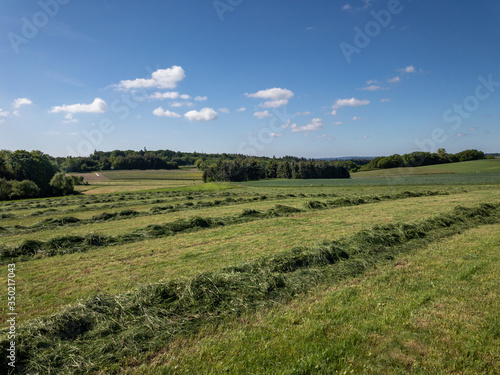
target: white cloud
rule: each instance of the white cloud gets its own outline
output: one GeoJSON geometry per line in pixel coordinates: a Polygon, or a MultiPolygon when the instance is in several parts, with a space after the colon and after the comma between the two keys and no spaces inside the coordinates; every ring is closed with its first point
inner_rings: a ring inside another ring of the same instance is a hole
{"type": "Polygon", "coordinates": [[[412,73],[416,72],[415,66],[411,65],[404,68],[398,70],[405,73],[412,73]]]}
{"type": "Polygon", "coordinates": [[[282,135],[282,133],[275,133],[273,132],[268,135],[271,137],[281,137],[282,135]]]}
{"type": "Polygon", "coordinates": [[[332,116],[336,116],[337,114],[337,110],[335,109],[333,110],[332,110],[331,114],[332,116]]]}
{"type": "Polygon", "coordinates": [[[139,78],[132,80],[123,80],[119,83],[113,86],[120,90],[128,90],[138,88],[151,88],[168,89],[175,88],[178,82],[182,81],[186,76],[184,71],[182,67],[178,66],[172,66],[171,68],[163,69],[159,69],[152,73],[151,78],[139,78]]]}
{"type": "Polygon", "coordinates": [[[288,104],[288,100],[292,98],[294,94],[291,90],[280,88],[273,88],[269,89],[262,90],[251,94],[245,93],[246,96],[251,98],[270,99],[260,105],[261,107],[274,108],[280,107],[288,104]]]}
{"type": "Polygon", "coordinates": [[[18,108],[22,106],[23,105],[31,105],[32,103],[32,101],[30,99],[26,98],[19,98],[14,100],[13,105],[14,108],[18,108]]]}
{"type": "Polygon", "coordinates": [[[382,102],[382,103],[391,101],[391,99],[389,98],[383,98],[379,101],[381,102],[382,102]]]}
{"type": "Polygon", "coordinates": [[[355,115],[352,119],[352,121],[357,121],[361,119],[360,117],[356,116],[355,115]]]}
{"type": "Polygon", "coordinates": [[[340,125],[344,124],[344,122],[338,121],[337,122],[333,122],[332,125],[340,125]]]}
{"type": "Polygon", "coordinates": [[[341,9],[345,11],[349,11],[352,12],[366,10],[370,8],[371,8],[373,0],[364,0],[363,3],[364,3],[363,6],[354,8],[348,3],[343,6],[342,7],[341,9]]]}
{"type": "Polygon", "coordinates": [[[402,79],[398,76],[396,76],[387,80],[390,83],[399,83],[401,80],[402,79]]]}
{"type": "Polygon", "coordinates": [[[0,111],[0,115],[1,117],[5,117],[9,116],[10,113],[7,111],[3,111],[1,108],[0,111]]]}
{"type": "Polygon", "coordinates": [[[265,111],[259,112],[255,112],[253,115],[253,117],[255,117],[259,119],[262,119],[266,117],[271,117],[274,115],[270,114],[266,109],[265,111]]]}
{"type": "Polygon", "coordinates": [[[190,99],[190,95],[185,94],[181,94],[183,95],[180,95],[180,99],[186,100],[190,99]]]}
{"type": "Polygon", "coordinates": [[[299,127],[295,124],[291,125],[292,131],[293,132],[309,132],[316,131],[325,127],[324,126],[322,119],[318,118],[313,118],[311,122],[305,126],[299,127]]]}
{"type": "Polygon", "coordinates": [[[380,83],[376,80],[370,80],[365,83],[368,85],[376,84],[380,83]]]}
{"type": "Polygon", "coordinates": [[[207,96],[196,96],[195,99],[195,101],[206,101],[208,99],[207,96]]]}
{"type": "Polygon", "coordinates": [[[254,98],[269,99],[277,100],[278,99],[289,99],[293,97],[294,93],[291,91],[287,89],[277,88],[270,88],[272,89],[261,90],[255,93],[251,94],[244,94],[248,97],[254,98]]]}
{"type": "Polygon", "coordinates": [[[351,99],[338,99],[334,105],[333,104],[332,109],[336,109],[344,107],[356,107],[370,104],[370,100],[360,100],[353,98],[349,98],[351,99]]]}
{"type": "Polygon", "coordinates": [[[161,100],[166,99],[178,99],[179,97],[179,93],[177,92],[155,92],[155,93],[149,96],[149,98],[153,99],[157,99],[161,100]]]}
{"type": "Polygon", "coordinates": [[[242,108],[239,108],[235,111],[239,112],[243,112],[246,111],[246,107],[240,107],[242,108]]]}
{"type": "Polygon", "coordinates": [[[95,98],[91,104],[75,104],[69,105],[55,106],[48,112],[53,113],[65,112],[70,113],[101,113],[106,112],[108,108],[106,103],[103,99],[99,98],[95,98]]]}
{"type": "Polygon", "coordinates": [[[277,100],[273,100],[264,102],[259,105],[260,107],[269,108],[277,108],[285,105],[288,104],[288,99],[281,99],[277,100]]]}
{"type": "Polygon", "coordinates": [[[311,115],[312,113],[308,111],[304,112],[297,112],[296,111],[295,116],[302,116],[311,115]]]}
{"type": "Polygon", "coordinates": [[[63,123],[74,123],[78,122],[78,120],[74,118],[73,117],[73,113],[68,113],[64,116],[65,120],[64,119],[63,123]]]}
{"type": "Polygon", "coordinates": [[[172,102],[170,105],[170,106],[175,107],[180,107],[185,106],[190,107],[188,106],[193,106],[193,103],[189,101],[184,101],[186,102],[172,102]]]}
{"type": "Polygon", "coordinates": [[[227,108],[218,108],[218,111],[222,113],[226,113],[225,114],[229,113],[229,109],[227,108]]]}
{"type": "Polygon", "coordinates": [[[200,111],[194,110],[190,111],[184,114],[184,117],[188,119],[190,121],[195,121],[199,122],[204,121],[210,121],[216,119],[217,119],[218,115],[216,111],[211,108],[205,107],[206,108],[202,108],[200,111]]]}
{"type": "Polygon", "coordinates": [[[178,118],[182,116],[174,112],[167,110],[165,110],[161,107],[157,108],[153,111],[154,116],[155,115],[161,117],[165,117],[178,118]]]}

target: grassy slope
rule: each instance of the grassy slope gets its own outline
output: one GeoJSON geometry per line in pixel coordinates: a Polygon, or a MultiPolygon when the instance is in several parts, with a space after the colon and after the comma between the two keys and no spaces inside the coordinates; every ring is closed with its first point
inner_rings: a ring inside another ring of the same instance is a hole
{"type": "Polygon", "coordinates": [[[480,160],[464,162],[416,167],[393,168],[389,169],[377,170],[355,173],[351,174],[353,178],[368,177],[377,177],[408,176],[436,174],[453,174],[457,173],[462,174],[489,173],[500,173],[500,159],[490,159],[486,160],[480,160]]]}
{"type": "Polygon", "coordinates": [[[403,255],[358,278],[349,279],[334,286],[320,286],[314,291],[287,304],[229,321],[217,327],[207,327],[195,336],[176,340],[149,358],[145,365],[132,365],[127,373],[141,374],[186,373],[268,373],[272,374],[327,373],[401,374],[410,373],[454,373],[471,374],[500,372],[500,356],[498,350],[500,343],[500,304],[497,293],[500,286],[500,224],[474,229],[430,245],[415,253],[403,255]]]}
{"type": "MultiPolygon", "coordinates": [[[[120,293],[147,283],[193,276],[200,272],[211,270],[282,251],[306,243],[314,243],[322,239],[334,239],[349,235],[374,223],[408,222],[446,211],[456,204],[470,205],[481,202],[498,202],[500,198],[497,186],[472,186],[464,186],[467,191],[459,192],[463,187],[442,187],[456,193],[449,196],[424,197],[352,207],[344,207],[323,211],[301,213],[285,218],[268,219],[234,226],[178,235],[174,237],[143,241],[138,243],[92,250],[86,253],[68,255],[19,263],[19,292],[23,297],[19,302],[19,308],[23,313],[18,322],[59,310],[67,303],[74,303],[80,298],[87,298],[98,293],[120,293]]],[[[293,304],[275,312],[260,312],[255,316],[244,317],[244,322],[256,321],[246,328],[267,331],[267,336],[260,331],[255,332],[255,346],[259,341],[271,348],[275,343],[283,350],[271,354],[271,358],[283,356],[283,363],[292,368],[314,369],[316,359],[326,363],[328,358],[315,353],[326,343],[322,341],[307,348],[309,330],[301,331],[302,324],[284,320],[281,327],[279,317],[287,314],[293,304]],[[293,361],[303,354],[288,355],[295,342],[299,343],[307,354],[302,365],[293,361]],[[275,326],[282,337],[273,341],[275,326]],[[287,337],[286,333],[296,327],[294,335],[287,337]]],[[[223,326],[231,333],[227,336],[211,327],[195,338],[202,340],[200,345],[187,340],[188,350],[209,357],[204,371],[221,368],[232,368],[244,374],[246,366],[265,367],[269,356],[259,354],[252,365],[253,349],[244,346],[247,339],[238,328],[241,320],[223,326]],[[234,341],[240,353],[236,358],[228,347],[234,341]],[[221,348],[223,353],[212,357],[221,348]]],[[[118,233],[153,222],[161,222],[194,215],[218,216],[240,212],[244,208],[267,208],[277,203],[298,206],[312,198],[265,201],[231,207],[215,207],[194,212],[184,211],[149,218],[145,217],[106,223],[86,228],[101,232],[118,233]]],[[[342,195],[384,193],[391,191],[434,189],[426,186],[379,187],[361,186],[345,188],[332,186],[322,186],[324,181],[284,181],[265,188],[247,185],[244,189],[233,189],[230,194],[309,192],[335,192],[342,195]]],[[[403,346],[391,346],[385,342],[375,353],[385,359],[377,363],[372,357],[364,358],[363,367],[355,367],[351,361],[339,362],[338,368],[348,369],[353,365],[354,372],[379,372],[394,365],[395,372],[404,372],[405,367],[389,360],[403,350],[402,358],[408,355],[403,346]],[[392,355],[384,355],[387,348],[393,349],[392,355]]],[[[155,357],[154,362],[166,363],[169,371],[178,366],[196,371],[200,365],[200,359],[180,349],[178,342],[169,347],[167,355],[155,357]]],[[[313,319],[317,312],[311,316],[306,315],[323,292],[314,293],[297,312],[296,317],[304,316],[317,330],[310,330],[321,339],[323,334],[319,327],[325,327],[324,316],[320,317],[315,327],[313,319]]],[[[356,329],[342,343],[352,356],[360,355],[377,344],[376,340],[363,346],[356,342],[349,346],[356,333],[365,332],[352,322],[348,326],[356,329]]],[[[87,233],[85,227],[43,230],[36,234],[26,234],[25,238],[45,238],[64,233],[87,233]]],[[[365,319],[355,312],[363,306],[369,298],[383,298],[383,288],[374,289],[372,293],[342,313],[365,319]]],[[[436,363],[444,366],[439,371],[450,372],[450,363],[442,364],[443,348],[434,347],[436,363]]],[[[479,351],[468,353],[487,363],[484,353],[488,339],[483,337],[479,351]]],[[[205,187],[209,191],[219,189],[218,185],[205,184],[201,186],[170,190],[199,191],[205,187]]],[[[472,300],[476,297],[472,291],[466,295],[459,294],[460,290],[448,289],[459,299],[472,300]]],[[[82,218],[111,209],[97,208],[80,214],[82,218]]],[[[377,313],[384,310],[371,310],[374,317],[366,323],[369,327],[376,326],[377,313]]],[[[462,250],[471,248],[475,242],[464,236],[462,250]]],[[[150,203],[142,205],[138,202],[129,208],[144,211],[150,207],[150,203]]],[[[376,333],[383,332],[378,338],[387,336],[390,325],[378,327],[376,333]]],[[[23,217],[7,219],[10,224],[23,223],[23,217]]],[[[486,231],[481,231],[485,241],[496,239],[486,231]]],[[[491,295],[487,301],[498,309],[498,302],[491,295]]],[[[434,328],[428,334],[429,341],[436,337],[431,334],[442,333],[434,328]]],[[[411,357],[405,369],[411,369],[416,360],[411,357]]],[[[386,181],[391,179],[359,179],[358,181],[386,181]]],[[[431,176],[445,183],[448,176],[431,176]]],[[[448,260],[444,257],[439,260],[444,268],[448,260]]],[[[498,314],[491,322],[498,327],[498,314]]],[[[396,327],[403,332],[408,323],[396,327]]],[[[12,210],[22,217],[23,210],[12,210]]],[[[408,301],[398,297],[397,301],[404,304],[408,301]]],[[[9,241],[16,243],[18,239],[5,237],[9,241]]],[[[427,177],[412,177],[421,182],[427,177]]],[[[438,311],[433,304],[430,313],[438,311]]],[[[325,330],[326,342],[331,338],[325,330]]],[[[478,329],[484,337],[486,331],[478,329]]],[[[476,335],[471,340],[482,339],[476,335]]],[[[466,174],[468,181],[475,181],[466,174]]],[[[500,229],[496,225],[489,230],[500,229]]],[[[475,273],[474,266],[468,272],[475,273]]],[[[328,198],[313,198],[320,201],[328,198]]],[[[465,330],[475,328],[469,325],[465,330]]],[[[463,337],[457,334],[457,341],[463,337]]],[[[153,372],[154,367],[146,366],[153,372]]],[[[454,261],[457,255],[451,254],[454,261]]],[[[491,257],[492,265],[496,260],[491,257]]],[[[60,201],[56,199],[47,202],[60,201]]]]}
{"type": "MultiPolygon", "coordinates": [[[[491,188],[473,192],[439,196],[412,198],[351,207],[341,207],[333,209],[295,214],[289,217],[276,218],[189,233],[179,234],[175,236],[91,250],[85,253],[78,253],[22,262],[23,271],[18,277],[24,287],[23,298],[19,303],[23,311],[20,321],[42,314],[56,311],[66,304],[75,302],[80,298],[86,298],[98,293],[120,293],[141,284],[180,277],[189,277],[206,270],[212,270],[239,262],[244,259],[254,259],[263,255],[276,253],[295,246],[323,240],[340,238],[377,223],[404,222],[417,220],[448,210],[459,203],[468,206],[481,202],[500,202],[500,192],[491,188]]],[[[25,234],[24,238],[48,238],[65,231],[69,234],[82,233],[86,227],[94,227],[100,233],[117,233],[129,231],[133,226],[140,227],[155,220],[158,223],[192,215],[188,210],[164,215],[132,219],[79,227],[53,230],[32,234],[25,234]]],[[[277,203],[264,201],[250,204],[204,209],[195,213],[204,216],[240,213],[243,207],[258,209],[268,208],[277,203]]],[[[299,207],[301,200],[293,199],[282,203],[299,207]]],[[[19,241],[18,236],[12,236],[8,241],[19,241]]],[[[302,202],[311,200],[304,198],[302,202]]]]}

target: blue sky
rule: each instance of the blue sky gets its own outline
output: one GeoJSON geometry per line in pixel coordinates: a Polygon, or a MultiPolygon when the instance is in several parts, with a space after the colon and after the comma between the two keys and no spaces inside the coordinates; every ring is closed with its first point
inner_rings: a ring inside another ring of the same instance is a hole
{"type": "Polygon", "coordinates": [[[500,96],[500,5],[499,1],[431,0],[264,1],[258,0],[160,1],[54,0],[26,1],[5,0],[0,5],[0,149],[38,149],[55,156],[86,155],[94,150],[133,149],[154,149],[277,156],[331,157],[352,155],[371,156],[416,151],[435,151],[442,146],[452,153],[473,147],[488,152],[499,152],[500,96]]]}

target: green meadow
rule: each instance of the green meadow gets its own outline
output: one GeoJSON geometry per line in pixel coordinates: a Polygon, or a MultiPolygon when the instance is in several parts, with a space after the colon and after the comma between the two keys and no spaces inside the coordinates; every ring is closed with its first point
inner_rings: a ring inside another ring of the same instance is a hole
{"type": "MultiPolygon", "coordinates": [[[[5,280],[8,264],[16,264],[16,341],[20,373],[181,374],[285,374],[332,373],[400,374],[456,373],[467,374],[500,373],[500,298],[500,160],[495,159],[428,167],[355,173],[350,180],[270,180],[239,183],[202,183],[200,173],[192,170],[168,171],[107,171],[82,187],[80,196],[0,202],[0,251],[5,280]]],[[[0,319],[6,333],[7,308],[3,304],[0,319]]],[[[0,345],[5,352],[10,344],[3,333],[0,345]]],[[[4,374],[10,370],[2,363],[4,374]]]]}

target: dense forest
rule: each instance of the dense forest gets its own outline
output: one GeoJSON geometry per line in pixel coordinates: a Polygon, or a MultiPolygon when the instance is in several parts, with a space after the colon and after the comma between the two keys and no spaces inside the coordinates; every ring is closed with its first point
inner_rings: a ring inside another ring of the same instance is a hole
{"type": "Polygon", "coordinates": [[[346,178],[350,177],[348,169],[337,162],[320,161],[310,160],[289,160],[277,159],[261,160],[253,158],[248,158],[243,160],[221,160],[216,163],[209,166],[204,169],[203,178],[204,182],[217,181],[234,181],[234,182],[276,178],[291,179],[317,179],[346,178]]]}
{"type": "Polygon", "coordinates": [[[445,149],[439,148],[437,153],[423,152],[414,152],[402,155],[396,154],[386,157],[377,157],[373,159],[367,164],[362,167],[358,170],[363,171],[378,169],[383,169],[403,167],[414,167],[439,164],[477,160],[484,159],[486,155],[482,152],[477,150],[467,150],[454,154],[447,153],[445,149]]]}
{"type": "Polygon", "coordinates": [[[72,194],[74,191],[74,185],[82,182],[83,178],[79,178],[75,176],[66,176],[61,172],[51,157],[39,151],[33,151],[29,152],[22,150],[11,152],[12,151],[0,150],[0,200],[16,199],[40,197],[63,195],[72,194]]]}

